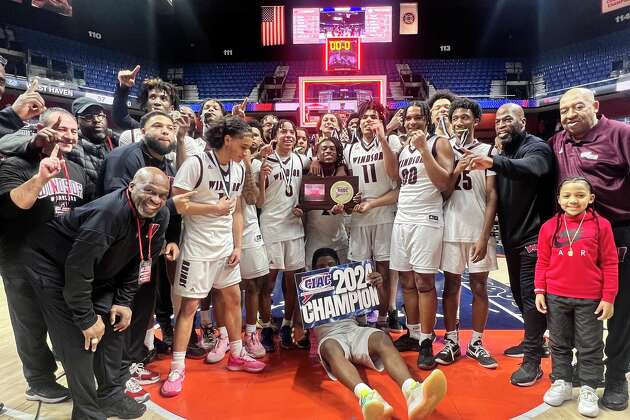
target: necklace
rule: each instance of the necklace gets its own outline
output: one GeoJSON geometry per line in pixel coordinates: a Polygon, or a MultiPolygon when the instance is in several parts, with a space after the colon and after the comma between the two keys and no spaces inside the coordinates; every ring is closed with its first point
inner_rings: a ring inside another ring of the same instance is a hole
{"type": "Polygon", "coordinates": [[[568,241],[569,241],[569,250],[567,253],[568,256],[571,257],[573,256],[573,252],[572,245],[574,242],[579,232],[586,215],[586,212],[584,212],[583,216],[578,226],[578,227],[574,233],[573,238],[571,238],[569,232],[568,227],[566,221],[566,215],[563,216],[563,219],[566,233],[568,241]]]}

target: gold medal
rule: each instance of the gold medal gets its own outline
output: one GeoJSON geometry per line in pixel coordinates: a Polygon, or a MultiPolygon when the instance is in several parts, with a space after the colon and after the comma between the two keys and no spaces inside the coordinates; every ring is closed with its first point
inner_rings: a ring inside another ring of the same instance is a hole
{"type": "Polygon", "coordinates": [[[569,249],[567,253],[568,256],[571,257],[573,256],[573,250],[571,249],[569,249]]]}

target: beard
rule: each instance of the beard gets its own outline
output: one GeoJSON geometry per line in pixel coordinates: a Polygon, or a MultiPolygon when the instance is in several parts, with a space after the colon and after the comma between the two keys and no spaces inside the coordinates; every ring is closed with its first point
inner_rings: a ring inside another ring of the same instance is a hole
{"type": "Polygon", "coordinates": [[[144,137],[146,145],[151,149],[159,154],[163,156],[167,155],[175,149],[176,145],[172,142],[167,146],[163,145],[161,141],[157,140],[157,138],[147,133],[144,137]]]}
{"type": "Polygon", "coordinates": [[[510,132],[503,135],[504,136],[499,136],[500,141],[503,148],[510,147],[510,145],[517,143],[518,141],[524,137],[524,131],[510,131],[510,132]]]}

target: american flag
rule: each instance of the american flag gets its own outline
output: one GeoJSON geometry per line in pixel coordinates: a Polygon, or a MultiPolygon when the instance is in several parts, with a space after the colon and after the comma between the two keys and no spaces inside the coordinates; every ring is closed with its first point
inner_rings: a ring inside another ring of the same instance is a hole
{"type": "Polygon", "coordinates": [[[261,24],[262,40],[262,46],[283,45],[285,42],[284,17],[284,6],[261,6],[262,10],[262,20],[261,24]]]}

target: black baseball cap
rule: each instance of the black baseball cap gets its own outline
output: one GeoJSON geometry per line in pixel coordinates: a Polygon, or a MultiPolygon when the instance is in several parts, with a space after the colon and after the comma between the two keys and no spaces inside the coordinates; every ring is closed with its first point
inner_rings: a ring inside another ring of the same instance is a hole
{"type": "Polygon", "coordinates": [[[73,101],[72,106],[72,113],[76,116],[83,114],[88,108],[93,107],[97,107],[101,110],[104,110],[104,107],[94,99],[83,96],[85,97],[80,97],[73,101]]]}

